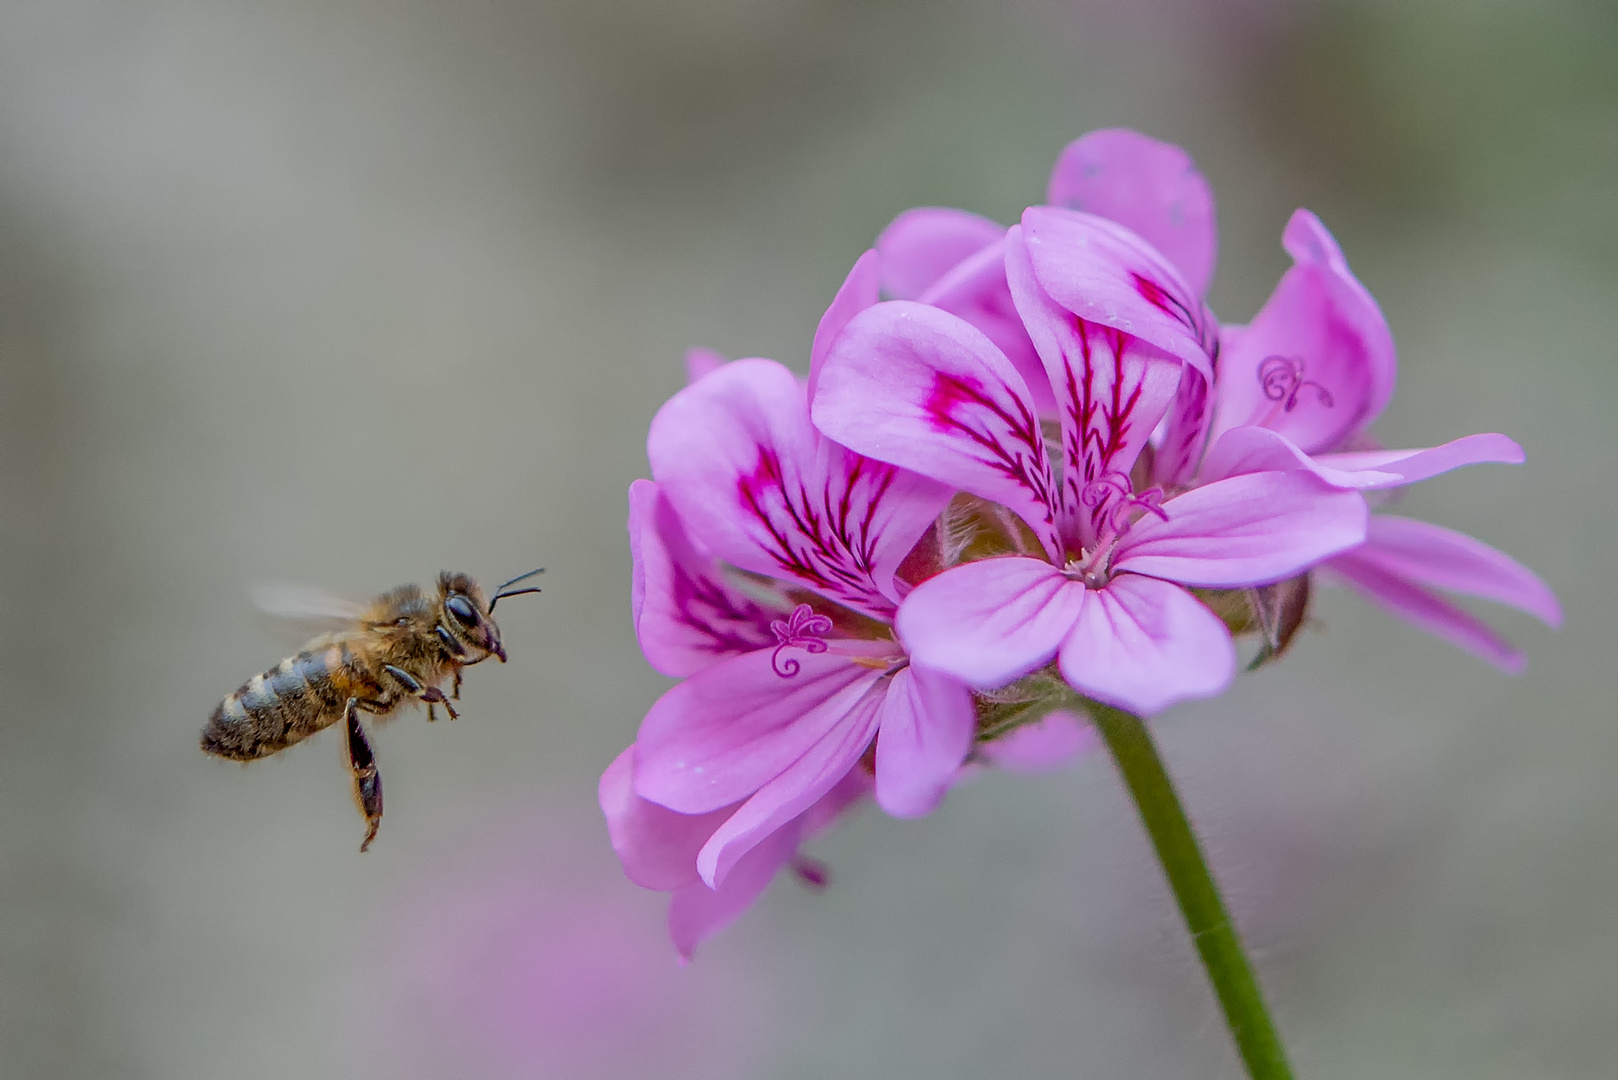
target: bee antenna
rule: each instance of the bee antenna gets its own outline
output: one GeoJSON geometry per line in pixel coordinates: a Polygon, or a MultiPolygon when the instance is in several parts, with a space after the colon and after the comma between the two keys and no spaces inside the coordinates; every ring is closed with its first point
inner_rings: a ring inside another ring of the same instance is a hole
{"type": "Polygon", "coordinates": [[[512,585],[528,579],[544,572],[544,568],[542,567],[520,575],[509,580],[501,585],[495,590],[496,594],[501,594],[512,585]]]}
{"type": "Polygon", "coordinates": [[[531,578],[544,572],[544,568],[539,568],[513,578],[499,586],[489,604],[488,610],[492,614],[499,599],[532,593],[540,593],[542,589],[535,587],[506,591],[513,585],[531,578]]]}
{"type": "Polygon", "coordinates": [[[491,600],[488,611],[492,614],[498,599],[533,593],[539,593],[544,590],[534,587],[509,592],[499,593],[491,600]]]}

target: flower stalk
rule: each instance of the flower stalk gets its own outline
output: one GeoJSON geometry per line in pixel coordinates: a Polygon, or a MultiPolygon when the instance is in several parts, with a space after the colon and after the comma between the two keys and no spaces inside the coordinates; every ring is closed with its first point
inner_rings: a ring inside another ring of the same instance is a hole
{"type": "Polygon", "coordinates": [[[1292,1080],[1282,1043],[1264,1003],[1262,994],[1188,819],[1145,723],[1133,714],[1091,701],[1085,705],[1109,750],[1138,809],[1214,989],[1247,1072],[1253,1080],[1292,1080]]]}

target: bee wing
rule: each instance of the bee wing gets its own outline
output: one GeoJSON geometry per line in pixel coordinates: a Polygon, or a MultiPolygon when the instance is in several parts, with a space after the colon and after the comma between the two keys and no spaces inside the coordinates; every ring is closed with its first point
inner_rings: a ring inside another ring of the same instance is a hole
{"type": "Polygon", "coordinates": [[[309,630],[334,630],[351,626],[360,620],[365,610],[364,604],[332,595],[315,587],[290,583],[258,583],[248,586],[249,597],[257,608],[266,614],[309,630]]]}

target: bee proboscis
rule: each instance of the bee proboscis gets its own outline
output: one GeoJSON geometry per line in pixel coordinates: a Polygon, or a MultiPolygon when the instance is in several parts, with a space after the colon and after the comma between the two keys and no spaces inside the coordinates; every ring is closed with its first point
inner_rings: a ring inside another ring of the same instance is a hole
{"type": "Polygon", "coordinates": [[[446,572],[439,575],[435,596],[412,584],[393,589],[366,606],[333,604],[320,614],[340,620],[342,627],[314,638],[272,670],[255,676],[216,706],[201,734],[201,749],[212,755],[244,762],[267,757],[341,720],[345,724],[347,754],[355,799],[368,827],[360,851],[366,851],[377,834],[383,810],[381,777],[359,713],[386,717],[408,701],[426,702],[430,721],[439,705],[455,720],[463,669],[495,656],[503,663],[508,659],[492,614],[499,599],[541,591],[536,587],[511,588],[543,572],[537,569],[504,583],[489,600],[470,575],[446,572]],[[447,697],[438,685],[451,679],[452,691],[447,697]]]}

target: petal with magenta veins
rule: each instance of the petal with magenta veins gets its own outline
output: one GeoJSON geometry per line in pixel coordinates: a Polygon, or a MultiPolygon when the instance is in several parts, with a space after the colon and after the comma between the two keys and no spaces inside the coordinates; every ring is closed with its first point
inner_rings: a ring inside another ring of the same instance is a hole
{"type": "Polygon", "coordinates": [[[1003,234],[994,242],[965,259],[926,290],[917,301],[954,314],[983,332],[1008,359],[1024,380],[1040,416],[1055,416],[1056,404],[1044,366],[1014,301],[1007,281],[1005,263],[1006,242],[1003,234]]]}
{"type": "Polygon", "coordinates": [[[833,600],[883,619],[890,615],[899,598],[892,574],[952,495],[941,483],[855,454],[823,438],[810,423],[804,388],[791,372],[773,361],[753,359],[732,362],[671,397],[653,420],[647,446],[653,473],[689,531],[720,559],[742,569],[802,584],[833,600]]]}
{"type": "Polygon", "coordinates": [[[801,837],[802,821],[792,821],[762,840],[738,860],[718,887],[711,887],[693,874],[692,881],[673,890],[668,911],[668,926],[671,938],[682,961],[690,961],[697,945],[732,923],[762,895],[777,874],[795,856],[801,837]]]}
{"type": "Polygon", "coordinates": [[[1335,557],[1323,567],[1331,576],[1343,581],[1391,614],[1481,659],[1507,674],[1521,674],[1526,668],[1526,656],[1495,631],[1474,616],[1398,574],[1362,557],[1363,548],[1335,557]]]}
{"type": "Polygon", "coordinates": [[[859,453],[904,468],[1006,506],[1026,521],[1053,557],[1059,549],[1055,532],[1054,478],[1035,407],[1019,374],[980,332],[956,317],[918,302],[893,301],[866,310],[849,323],[827,360],[813,405],[813,420],[824,434],[859,453]]]}
{"type": "Polygon", "coordinates": [[[1137,456],[1174,399],[1183,367],[1179,360],[1125,332],[1078,317],[1045,292],[1032,260],[1031,248],[1014,228],[1007,240],[1006,267],[1010,288],[1055,392],[1063,439],[1062,509],[1065,538],[1075,547],[1092,547],[1104,529],[1101,523],[1111,504],[1092,491],[1092,484],[1111,484],[1114,491],[1128,488],[1128,477],[1137,456]]]}
{"type": "Polygon", "coordinates": [[[1127,129],[1104,129],[1090,132],[1067,146],[1058,158],[1048,184],[1047,203],[1103,217],[1123,225],[1145,239],[1175,265],[1190,288],[1199,296],[1205,294],[1214,270],[1217,246],[1215,206],[1211,187],[1185,150],[1127,129]]]}
{"type": "Polygon", "coordinates": [[[629,522],[632,562],[632,608],[636,634],[649,664],[665,675],[684,677],[723,659],[776,643],[769,624],[777,616],[725,581],[717,562],[690,538],[674,510],[653,481],[639,479],[631,484],[629,522]]]}
{"type": "Polygon", "coordinates": [[[717,889],[743,856],[781,827],[803,813],[834,788],[859,761],[876,734],[884,688],[873,680],[858,684],[862,694],[844,702],[836,722],[825,729],[812,745],[747,799],[713,835],[698,855],[697,870],[704,881],[717,889]]]}
{"type": "Polygon", "coordinates": [[[1087,590],[1044,561],[1018,557],[997,557],[960,565],[924,582],[911,593],[901,607],[895,624],[913,660],[979,687],[1000,686],[1050,661],[1081,611],[1087,590]]]}
{"type": "Polygon", "coordinates": [[[1173,583],[1122,573],[1092,595],[1060,649],[1059,666],[1068,683],[1088,697],[1149,717],[1180,701],[1213,696],[1224,690],[1234,676],[1236,652],[1225,623],[1192,595],[1173,583]]]}
{"type": "Polygon", "coordinates": [[[876,248],[880,255],[882,288],[890,299],[915,300],[965,259],[1001,239],[1005,232],[1005,226],[976,214],[952,208],[923,207],[905,211],[891,222],[878,238],[876,248]]]}
{"type": "Polygon", "coordinates": [[[894,674],[880,709],[876,757],[875,799],[884,811],[897,818],[923,817],[939,805],[971,748],[975,731],[975,711],[968,689],[956,679],[912,665],[894,674]]]}
{"type": "Polygon", "coordinates": [[[635,748],[632,744],[603,773],[598,789],[598,799],[607,824],[610,841],[630,880],[647,889],[668,890],[700,881],[696,868],[697,853],[735,808],[731,805],[706,814],[682,814],[640,797],[633,791],[633,760],[635,748]]]}
{"type": "Polygon", "coordinates": [[[1391,397],[1396,377],[1396,354],[1391,332],[1374,298],[1353,275],[1334,240],[1314,215],[1301,209],[1294,214],[1285,232],[1284,245],[1295,260],[1257,316],[1239,333],[1228,335],[1221,358],[1215,433],[1243,425],[1269,426],[1310,454],[1334,450],[1364,431],[1380,414],[1391,397]]]}
{"type": "Polygon", "coordinates": [[[1194,586],[1229,587],[1265,584],[1285,579],[1324,559],[1364,542],[1368,513],[1363,497],[1354,491],[1334,488],[1305,471],[1252,473],[1232,477],[1189,491],[1163,504],[1166,520],[1148,515],[1133,524],[1116,547],[1112,568],[1194,586]]]}
{"type": "Polygon", "coordinates": [[[708,667],[667,691],[650,709],[637,736],[634,776],[636,794],[684,814],[706,813],[748,798],[791,768],[831,733],[846,725],[846,718],[870,688],[883,676],[880,669],[856,663],[840,652],[813,653],[795,648],[785,651],[795,670],[773,650],[761,650],[708,667]]]}
{"type": "Polygon", "coordinates": [[[880,301],[881,260],[876,249],[867,251],[858,259],[818,324],[812,343],[810,369],[807,385],[809,399],[813,399],[823,361],[832,344],[850,320],[861,311],[880,301]]]}
{"type": "Polygon", "coordinates": [[[1218,326],[1199,296],[1161,254],[1132,231],[1106,218],[1053,207],[1031,207],[1023,213],[1021,234],[1041,289],[1063,308],[1086,321],[1126,333],[1198,369],[1212,379],[1212,354],[1218,343],[1218,326]]]}
{"type": "Polygon", "coordinates": [[[1419,520],[1381,514],[1371,517],[1366,542],[1351,553],[1357,560],[1411,581],[1500,603],[1531,614],[1553,628],[1561,625],[1563,616],[1560,603],[1548,585],[1529,569],[1506,554],[1466,534],[1419,520]]]}

